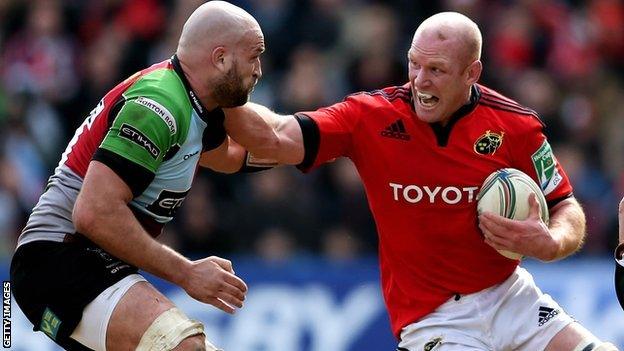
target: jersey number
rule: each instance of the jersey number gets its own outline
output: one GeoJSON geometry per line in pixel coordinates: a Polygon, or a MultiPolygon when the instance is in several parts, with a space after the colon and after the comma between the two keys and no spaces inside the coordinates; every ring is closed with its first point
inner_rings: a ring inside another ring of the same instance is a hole
{"type": "Polygon", "coordinates": [[[86,130],[90,130],[92,125],[95,120],[105,108],[104,99],[102,99],[95,108],[91,111],[87,117],[83,122],[77,129],[74,135],[70,141],[67,147],[63,153],[60,161],[59,166],[64,164],[67,160],[68,156],[70,153],[73,147],[77,142],[79,138],[86,130]]]}

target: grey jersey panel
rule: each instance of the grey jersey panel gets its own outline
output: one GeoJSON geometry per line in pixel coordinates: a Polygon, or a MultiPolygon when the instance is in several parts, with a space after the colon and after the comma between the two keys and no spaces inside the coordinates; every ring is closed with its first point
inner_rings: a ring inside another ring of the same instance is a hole
{"type": "Polygon", "coordinates": [[[34,208],[22,233],[18,239],[18,247],[22,245],[36,240],[63,241],[66,234],[75,234],[75,228],[72,222],[72,211],[77,196],[82,185],[83,180],[66,166],[61,166],[56,169],[54,174],[50,177],[47,190],[41,196],[38,202],[34,208]]]}
{"type": "MultiPolygon", "coordinates": [[[[201,154],[202,146],[202,137],[206,124],[193,110],[188,136],[180,149],[172,159],[164,162],[157,171],[153,180],[143,194],[132,200],[129,205],[142,212],[160,223],[166,223],[171,220],[176,209],[180,207],[191,186],[201,154]]],[[[26,243],[38,240],[63,241],[66,234],[74,235],[75,229],[72,220],[73,207],[83,182],[81,178],[66,166],[60,165],[50,178],[47,189],[40,198],[18,240],[18,247],[26,243]]]]}
{"type": "Polygon", "coordinates": [[[166,223],[172,220],[174,213],[182,204],[192,184],[201,155],[202,147],[202,136],[207,125],[193,110],[187,137],[174,157],[169,160],[163,162],[157,170],[154,179],[143,193],[130,202],[130,206],[151,217],[159,223],[166,223]]]}

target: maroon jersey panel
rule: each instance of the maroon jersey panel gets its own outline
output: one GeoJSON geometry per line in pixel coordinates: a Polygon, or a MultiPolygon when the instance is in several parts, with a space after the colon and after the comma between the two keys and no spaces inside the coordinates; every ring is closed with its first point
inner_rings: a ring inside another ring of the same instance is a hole
{"type": "Polygon", "coordinates": [[[170,60],[166,60],[136,73],[119,84],[107,93],[84,121],[78,128],[63,154],[59,165],[65,165],[80,176],[84,178],[89,164],[93,155],[99,146],[108,131],[110,124],[115,117],[124,101],[123,94],[131,85],[144,75],[157,69],[164,68],[172,69],[170,60]]]}
{"type": "Polygon", "coordinates": [[[505,258],[484,242],[477,224],[476,196],[484,178],[497,169],[511,167],[524,171],[541,185],[551,202],[571,195],[572,189],[563,169],[556,163],[542,130],[543,125],[534,112],[483,86],[475,85],[470,104],[462,108],[450,122],[451,128],[443,128],[420,121],[413,110],[409,85],[348,96],[345,101],[314,112],[305,112],[318,126],[320,136],[318,150],[312,168],[338,157],[345,156],[352,159],[362,179],[376,224],[379,237],[379,252],[383,292],[395,334],[399,334],[402,327],[420,319],[455,294],[473,293],[501,282],[513,272],[519,262],[505,258]]]}

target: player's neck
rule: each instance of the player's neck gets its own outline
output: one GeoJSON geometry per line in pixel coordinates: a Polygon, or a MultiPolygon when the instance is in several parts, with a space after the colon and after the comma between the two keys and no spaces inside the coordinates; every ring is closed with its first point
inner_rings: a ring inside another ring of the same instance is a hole
{"type": "Polygon", "coordinates": [[[185,74],[191,87],[198,98],[207,110],[209,111],[213,110],[218,107],[217,103],[212,97],[212,91],[206,88],[192,77],[192,75],[185,74]]]}
{"type": "Polygon", "coordinates": [[[189,84],[193,92],[197,97],[203,106],[209,111],[213,110],[218,107],[217,103],[212,97],[212,91],[201,84],[201,82],[195,78],[195,76],[188,73],[189,72],[193,72],[192,68],[185,64],[184,62],[180,61],[180,64],[185,77],[189,84]]]}

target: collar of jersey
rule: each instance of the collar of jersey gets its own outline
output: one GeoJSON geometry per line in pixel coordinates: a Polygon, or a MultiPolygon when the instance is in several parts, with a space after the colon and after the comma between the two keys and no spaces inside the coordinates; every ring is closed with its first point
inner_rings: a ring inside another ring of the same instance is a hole
{"type": "MultiPolygon", "coordinates": [[[[443,146],[447,146],[450,134],[450,133],[455,124],[463,117],[471,113],[476,107],[480,98],[481,93],[476,83],[471,88],[471,92],[470,101],[466,104],[459,108],[450,118],[447,124],[443,126],[442,124],[438,122],[430,124],[431,129],[432,128],[437,139],[438,145],[443,146]]],[[[412,109],[414,109],[413,103],[411,103],[412,109]]]]}
{"type": "Polygon", "coordinates": [[[206,122],[212,119],[217,119],[222,120],[224,115],[221,108],[217,108],[211,111],[207,110],[191,87],[185,75],[178,58],[175,53],[171,58],[171,63],[175,72],[179,77],[183,84],[190,102],[196,112],[200,118],[206,122]]]}

